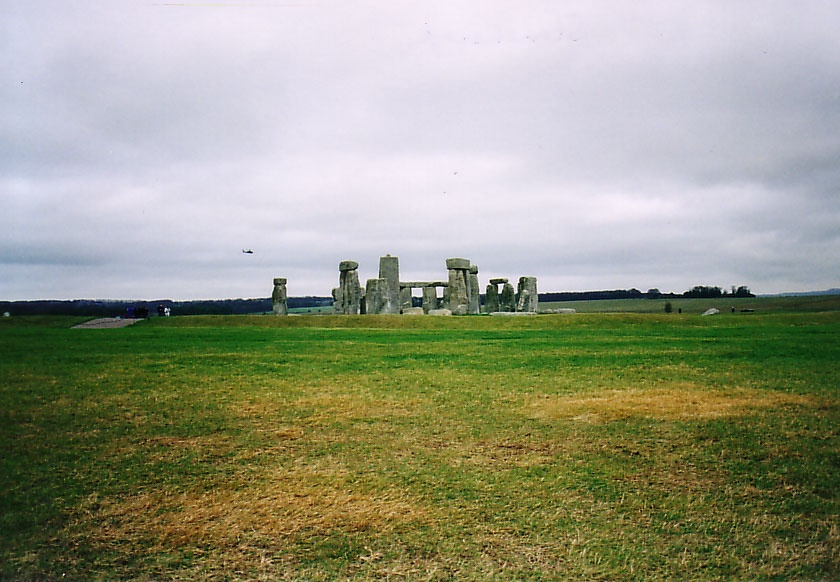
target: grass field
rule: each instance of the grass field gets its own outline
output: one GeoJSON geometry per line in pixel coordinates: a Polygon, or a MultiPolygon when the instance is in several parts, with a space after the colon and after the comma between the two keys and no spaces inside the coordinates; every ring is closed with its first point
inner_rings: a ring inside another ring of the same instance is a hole
{"type": "Polygon", "coordinates": [[[744,298],[726,297],[706,299],[683,298],[635,299],[549,302],[540,302],[540,309],[572,308],[581,313],[664,313],[666,303],[670,303],[674,314],[681,310],[686,314],[700,314],[710,308],[716,308],[725,313],[734,308],[739,314],[743,309],[758,313],[799,312],[834,311],[840,310],[840,295],[821,295],[819,296],[772,296],[744,298]]]}
{"type": "Polygon", "coordinates": [[[840,311],[774,312],[700,317],[695,314],[587,314],[505,318],[223,316],[155,318],[124,329],[73,330],[71,318],[7,318],[0,320],[0,579],[286,580],[840,579],[840,311]]]}

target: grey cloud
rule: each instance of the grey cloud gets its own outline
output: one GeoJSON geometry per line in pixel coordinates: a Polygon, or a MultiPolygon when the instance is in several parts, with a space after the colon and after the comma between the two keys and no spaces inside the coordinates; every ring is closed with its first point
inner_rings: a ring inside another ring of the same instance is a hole
{"type": "Polygon", "coordinates": [[[0,285],[0,296],[115,296],[127,293],[178,298],[261,295],[273,276],[289,276],[292,294],[326,294],[335,283],[338,260],[356,258],[372,277],[380,254],[400,255],[406,276],[435,278],[447,256],[471,257],[487,276],[537,275],[543,290],[644,286],[680,291],[694,284],[748,284],[761,291],[837,286],[838,160],[840,153],[840,45],[832,26],[838,12],[831,2],[808,2],[792,7],[761,3],[676,5],[600,2],[583,6],[536,2],[527,6],[443,3],[335,6],[276,3],[179,6],[46,3],[18,5],[8,19],[9,82],[0,88],[0,163],[5,211],[0,217],[0,252],[16,273],[0,285]],[[242,247],[255,247],[255,256],[242,257],[242,247]]]}

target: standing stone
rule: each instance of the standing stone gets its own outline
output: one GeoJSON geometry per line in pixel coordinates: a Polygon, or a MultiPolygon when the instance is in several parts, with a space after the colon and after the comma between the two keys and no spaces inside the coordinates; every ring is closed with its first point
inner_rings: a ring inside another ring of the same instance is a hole
{"type": "Polygon", "coordinates": [[[276,315],[288,315],[287,296],[286,284],[288,279],[284,278],[274,278],[273,283],[272,301],[273,313],[276,315]]]}
{"type": "Polygon", "coordinates": [[[340,286],[335,288],[333,288],[331,293],[333,300],[333,313],[338,315],[344,314],[343,302],[343,298],[340,286]]]}
{"type": "Polygon", "coordinates": [[[449,310],[455,315],[466,315],[469,311],[469,291],[468,272],[470,267],[470,263],[468,259],[458,258],[451,258],[446,260],[446,264],[448,271],[448,285],[444,294],[444,308],[449,310]]]}
{"type": "Polygon", "coordinates": [[[365,300],[365,313],[374,315],[383,313],[384,306],[386,301],[385,294],[386,281],[383,279],[368,279],[366,283],[365,300]]]}
{"type": "Polygon", "coordinates": [[[411,287],[404,287],[400,289],[400,311],[404,314],[406,309],[413,308],[412,289],[411,287]]]}
{"type": "Polygon", "coordinates": [[[489,313],[498,312],[499,310],[499,295],[497,285],[492,283],[492,281],[486,286],[485,303],[485,312],[489,313]]]}
{"type": "Polygon", "coordinates": [[[509,282],[505,281],[502,288],[499,301],[499,312],[515,312],[516,303],[515,292],[513,286],[509,282]]]}
{"type": "Polygon", "coordinates": [[[382,290],[383,298],[383,304],[380,313],[387,314],[399,314],[401,305],[400,298],[399,269],[399,258],[387,255],[380,258],[379,271],[379,279],[386,281],[382,290]]]}
{"type": "Polygon", "coordinates": [[[361,290],[358,275],[358,263],[355,261],[342,261],[339,266],[340,274],[340,289],[342,301],[342,313],[349,315],[358,315],[361,311],[361,290]]]}
{"type": "Polygon", "coordinates": [[[422,303],[422,307],[425,313],[438,308],[438,301],[436,287],[434,286],[427,286],[423,288],[422,303]]]}
{"type": "Polygon", "coordinates": [[[537,281],[536,277],[528,277],[524,276],[519,278],[517,293],[517,312],[527,312],[536,313],[538,310],[538,304],[537,281]]]}
{"type": "Polygon", "coordinates": [[[468,286],[468,313],[472,315],[476,315],[480,314],[480,289],[478,277],[478,267],[475,265],[470,265],[467,276],[468,286]]]}

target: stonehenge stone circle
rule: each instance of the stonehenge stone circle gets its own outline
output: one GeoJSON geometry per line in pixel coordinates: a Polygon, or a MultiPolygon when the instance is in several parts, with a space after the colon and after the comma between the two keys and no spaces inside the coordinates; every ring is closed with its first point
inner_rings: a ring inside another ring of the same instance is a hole
{"type": "MultiPolygon", "coordinates": [[[[448,276],[446,281],[400,281],[398,257],[387,255],[380,258],[378,278],[368,279],[364,288],[359,285],[358,262],[345,259],[339,263],[340,278],[338,287],[332,290],[335,314],[418,314],[441,315],[469,315],[482,313],[478,267],[465,258],[446,258],[448,276]],[[422,308],[414,307],[413,289],[422,289],[422,308]],[[437,287],[443,287],[443,298],[438,297],[437,287]]],[[[524,276],[519,278],[517,290],[512,286],[507,278],[491,278],[486,288],[484,313],[538,313],[537,278],[524,276]]],[[[281,279],[275,279],[275,295],[279,298],[281,294],[278,286],[281,279]]],[[[285,279],[283,279],[282,294],[285,298],[285,279]]]]}

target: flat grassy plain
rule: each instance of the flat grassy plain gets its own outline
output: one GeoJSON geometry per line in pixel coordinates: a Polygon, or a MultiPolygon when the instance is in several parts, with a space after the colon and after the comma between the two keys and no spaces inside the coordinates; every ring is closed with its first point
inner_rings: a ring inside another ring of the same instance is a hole
{"type": "Polygon", "coordinates": [[[122,329],[75,330],[73,318],[8,318],[0,320],[0,579],[277,580],[839,579],[840,568],[840,311],[778,312],[701,317],[695,314],[585,314],[503,318],[206,316],[150,319],[122,329]]]}

